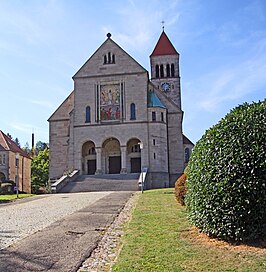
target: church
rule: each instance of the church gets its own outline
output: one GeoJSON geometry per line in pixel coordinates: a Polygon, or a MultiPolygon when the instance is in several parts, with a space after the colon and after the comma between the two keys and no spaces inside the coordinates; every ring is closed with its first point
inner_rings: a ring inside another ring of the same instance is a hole
{"type": "Polygon", "coordinates": [[[89,175],[116,174],[125,175],[131,173],[140,173],[144,168],[148,170],[147,179],[147,188],[157,188],[173,186],[175,181],[183,172],[188,162],[193,144],[182,132],[183,113],[181,105],[181,92],[179,66],[179,54],[163,30],[150,56],[151,74],[136,61],[111,38],[111,34],[107,33],[107,38],[102,44],[76,73],[73,77],[74,89],[48,120],[49,124],[50,166],[49,173],[50,179],[56,179],[73,170],[79,170],[79,175],[89,175]]]}

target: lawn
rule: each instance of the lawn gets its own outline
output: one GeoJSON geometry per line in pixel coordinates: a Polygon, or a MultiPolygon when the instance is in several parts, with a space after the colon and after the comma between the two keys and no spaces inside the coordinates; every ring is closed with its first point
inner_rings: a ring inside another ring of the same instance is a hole
{"type": "MultiPolygon", "coordinates": [[[[9,194],[5,195],[0,195],[0,202],[3,202],[15,200],[17,199],[17,195],[15,194],[9,194]]],[[[19,199],[24,198],[30,197],[34,195],[35,194],[19,194],[19,198],[18,196],[19,199]]]]}
{"type": "Polygon", "coordinates": [[[242,245],[231,245],[227,243],[217,241],[199,233],[189,224],[185,208],[178,204],[174,198],[173,189],[163,189],[158,190],[145,191],[140,197],[132,216],[132,220],[125,226],[126,230],[122,242],[123,246],[117,261],[112,271],[159,271],[177,271],[225,271],[229,272],[238,271],[266,271],[266,249],[259,248],[242,245]]]}

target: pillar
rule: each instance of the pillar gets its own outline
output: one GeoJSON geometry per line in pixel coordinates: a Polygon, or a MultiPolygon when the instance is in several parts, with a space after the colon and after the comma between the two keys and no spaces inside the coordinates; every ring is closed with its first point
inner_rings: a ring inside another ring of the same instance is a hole
{"type": "Polygon", "coordinates": [[[127,173],[126,164],[126,148],[127,150],[126,146],[121,146],[121,169],[120,174],[125,174],[127,173]]]}
{"type": "Polygon", "coordinates": [[[101,157],[102,150],[101,147],[97,147],[95,148],[96,154],[96,170],[95,174],[97,175],[98,174],[102,174],[102,170],[101,157]]]}

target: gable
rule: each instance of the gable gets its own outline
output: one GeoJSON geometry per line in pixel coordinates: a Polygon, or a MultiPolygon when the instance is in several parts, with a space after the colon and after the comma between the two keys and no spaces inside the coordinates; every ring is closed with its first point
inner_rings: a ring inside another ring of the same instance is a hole
{"type": "Polygon", "coordinates": [[[48,120],[49,122],[51,121],[55,121],[60,120],[69,119],[69,113],[73,110],[74,104],[74,91],[71,92],[71,93],[65,100],[56,110],[51,116],[48,120]]]}
{"type": "Polygon", "coordinates": [[[102,76],[106,75],[136,73],[147,73],[147,70],[144,68],[126,52],[109,37],[96,51],[88,60],[79,70],[73,77],[73,79],[81,77],[87,77],[102,76]]]}

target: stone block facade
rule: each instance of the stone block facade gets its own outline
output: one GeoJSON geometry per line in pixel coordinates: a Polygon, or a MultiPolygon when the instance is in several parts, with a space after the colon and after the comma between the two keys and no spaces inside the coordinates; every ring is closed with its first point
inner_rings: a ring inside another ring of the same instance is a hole
{"type": "MultiPolygon", "coordinates": [[[[167,187],[171,184],[171,180],[181,174],[184,169],[184,149],[182,129],[182,118],[179,67],[179,54],[158,56],[152,53],[151,60],[152,80],[149,79],[149,73],[108,36],[106,40],[80,69],[74,76],[74,90],[49,119],[50,127],[50,179],[58,178],[66,172],[76,169],[83,175],[139,173],[144,166],[148,168],[148,180],[147,187],[152,188],[167,187]],[[168,77],[161,78],[159,74],[155,71],[159,66],[164,65],[165,73],[168,77]],[[170,89],[165,90],[165,79],[171,82],[170,89]],[[172,65],[172,75],[170,70],[172,65]]],[[[155,48],[160,46],[160,39],[155,48]]],[[[167,36],[163,31],[162,36],[167,36]]]]}

